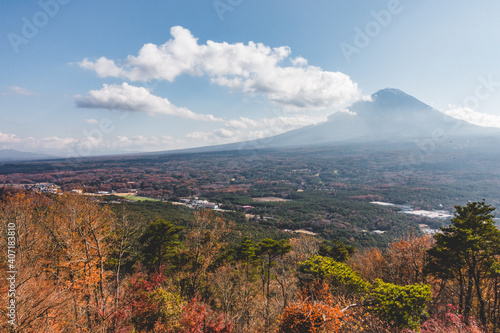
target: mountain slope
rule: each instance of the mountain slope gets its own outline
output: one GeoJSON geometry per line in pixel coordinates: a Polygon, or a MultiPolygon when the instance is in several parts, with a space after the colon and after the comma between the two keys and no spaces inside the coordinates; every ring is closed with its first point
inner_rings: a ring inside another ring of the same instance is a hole
{"type": "Polygon", "coordinates": [[[32,153],[17,151],[19,150],[10,149],[6,149],[4,150],[0,150],[0,162],[24,161],[34,160],[53,159],[57,158],[58,157],[50,155],[44,154],[32,153]]]}
{"type": "Polygon", "coordinates": [[[483,136],[500,136],[500,129],[477,126],[448,116],[440,112],[399,90],[387,88],[379,91],[371,96],[372,100],[358,102],[349,108],[349,112],[338,112],[330,116],[326,122],[301,128],[278,135],[270,140],[275,147],[311,145],[338,142],[372,142],[376,141],[395,142],[406,142],[418,139],[442,137],[461,138],[469,138],[483,136]]]}
{"type": "MultiPolygon", "coordinates": [[[[310,125],[267,138],[236,143],[171,151],[167,153],[189,153],[249,149],[298,147],[305,146],[347,143],[396,143],[400,144],[409,143],[414,144],[420,140],[431,140],[438,143],[447,140],[456,146],[491,145],[495,142],[500,144],[500,129],[483,127],[450,117],[398,89],[387,88],[378,91],[372,95],[370,101],[361,101],[352,105],[347,112],[338,112],[331,115],[326,122],[314,125],[310,125]]],[[[167,152],[156,152],[161,155],[167,152]]]]}

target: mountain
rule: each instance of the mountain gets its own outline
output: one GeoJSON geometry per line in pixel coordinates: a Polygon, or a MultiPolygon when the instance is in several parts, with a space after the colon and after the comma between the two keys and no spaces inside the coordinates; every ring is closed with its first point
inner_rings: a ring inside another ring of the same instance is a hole
{"type": "Polygon", "coordinates": [[[331,115],[326,122],[314,125],[310,125],[267,138],[243,142],[181,150],[176,152],[202,152],[243,149],[275,148],[294,147],[348,143],[363,143],[400,144],[420,142],[430,142],[441,143],[447,140],[457,147],[476,145],[491,145],[495,142],[500,144],[500,129],[483,127],[450,117],[398,89],[387,88],[378,91],[371,96],[371,100],[358,102],[349,107],[348,112],[337,112],[331,115]]]}
{"type": "Polygon", "coordinates": [[[448,116],[434,109],[430,106],[397,89],[387,88],[376,92],[371,97],[371,101],[360,101],[351,106],[347,112],[339,112],[332,114],[326,122],[297,129],[269,138],[270,145],[276,147],[313,145],[340,142],[351,142],[355,143],[370,142],[411,142],[418,139],[433,139],[437,141],[445,137],[461,141],[479,137],[495,136],[500,138],[500,129],[477,126],[448,116]]]}
{"type": "Polygon", "coordinates": [[[58,157],[46,154],[31,153],[18,151],[19,150],[8,149],[4,149],[6,150],[0,150],[0,162],[26,161],[35,160],[37,160],[54,159],[58,157]]]}

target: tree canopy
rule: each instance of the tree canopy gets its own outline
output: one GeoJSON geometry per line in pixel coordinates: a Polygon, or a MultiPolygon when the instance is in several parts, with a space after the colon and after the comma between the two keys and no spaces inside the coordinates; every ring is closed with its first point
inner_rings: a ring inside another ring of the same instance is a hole
{"type": "MultiPolygon", "coordinates": [[[[459,307],[467,320],[472,314],[477,314],[481,323],[486,326],[488,322],[487,309],[492,306],[489,297],[486,293],[486,289],[491,287],[489,283],[494,282],[493,288],[498,291],[499,264],[500,246],[500,231],[494,224],[492,212],[496,209],[482,201],[480,202],[470,202],[465,206],[455,206],[456,212],[450,226],[442,228],[440,233],[434,236],[436,241],[435,245],[428,251],[429,259],[426,269],[429,273],[450,282],[450,288],[454,288],[459,296],[459,307]]],[[[489,318],[493,320],[498,323],[498,318],[489,318]]]]}

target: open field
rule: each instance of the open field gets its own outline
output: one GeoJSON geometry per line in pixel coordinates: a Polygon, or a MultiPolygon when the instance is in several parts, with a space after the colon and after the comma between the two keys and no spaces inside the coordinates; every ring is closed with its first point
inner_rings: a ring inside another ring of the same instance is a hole
{"type": "Polygon", "coordinates": [[[263,197],[261,198],[251,198],[256,202],[285,202],[290,201],[292,200],[286,199],[285,199],[277,197],[263,197]]]}
{"type": "Polygon", "coordinates": [[[133,201],[161,201],[160,199],[150,198],[141,196],[131,195],[126,195],[121,197],[133,201]]]}

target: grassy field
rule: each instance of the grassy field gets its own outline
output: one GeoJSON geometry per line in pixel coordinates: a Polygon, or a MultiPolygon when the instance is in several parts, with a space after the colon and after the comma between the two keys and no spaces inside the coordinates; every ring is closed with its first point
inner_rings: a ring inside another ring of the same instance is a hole
{"type": "Polygon", "coordinates": [[[157,199],[145,197],[132,195],[126,195],[128,196],[123,196],[123,198],[134,201],[162,201],[159,199],[157,199]]]}

